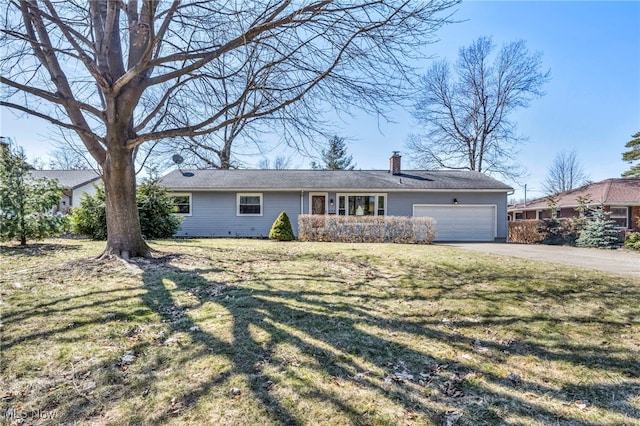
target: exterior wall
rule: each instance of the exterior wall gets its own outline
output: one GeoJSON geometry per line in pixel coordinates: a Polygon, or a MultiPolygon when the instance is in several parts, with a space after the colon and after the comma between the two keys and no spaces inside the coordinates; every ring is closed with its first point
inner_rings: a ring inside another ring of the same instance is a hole
{"type": "Polygon", "coordinates": [[[300,213],[300,192],[262,192],[262,216],[237,216],[237,192],[192,192],[191,215],[183,217],[183,222],[176,236],[213,237],[268,237],[272,224],[281,212],[285,211],[289,217],[295,234],[297,235],[297,218],[300,213]]]}
{"type": "Polygon", "coordinates": [[[82,197],[82,194],[86,193],[91,196],[95,195],[96,191],[96,187],[95,185],[100,183],[99,179],[98,181],[93,182],[80,186],[73,190],[70,202],[70,207],[76,207],[80,206],[81,201],[82,197]]]}
{"type": "MultiPolygon", "coordinates": [[[[263,216],[236,216],[237,192],[209,192],[191,192],[191,215],[185,215],[177,236],[210,237],[268,237],[271,226],[280,212],[285,211],[290,218],[295,236],[298,232],[297,223],[298,214],[309,214],[309,192],[262,192],[263,200],[263,216]],[[302,198],[303,212],[299,211],[302,198]]],[[[387,194],[387,215],[412,217],[414,204],[436,204],[451,205],[455,197],[459,204],[488,204],[497,206],[497,239],[506,239],[507,235],[507,193],[458,192],[454,193],[444,192],[394,192],[376,191],[374,192],[387,194]]],[[[327,191],[327,203],[331,198],[337,204],[337,191],[327,191]]],[[[329,214],[335,214],[335,203],[333,207],[329,206],[328,210],[329,214]]],[[[343,192],[353,194],[368,193],[372,191],[343,192]]],[[[247,190],[242,192],[259,192],[247,190]]]]}
{"type": "Polygon", "coordinates": [[[502,193],[476,192],[422,192],[418,193],[408,192],[399,192],[397,193],[389,192],[387,202],[387,215],[402,216],[413,216],[413,204],[434,204],[453,205],[453,198],[457,199],[459,205],[482,205],[484,204],[497,206],[497,218],[496,231],[497,239],[507,239],[507,194],[503,192],[502,193]]]}

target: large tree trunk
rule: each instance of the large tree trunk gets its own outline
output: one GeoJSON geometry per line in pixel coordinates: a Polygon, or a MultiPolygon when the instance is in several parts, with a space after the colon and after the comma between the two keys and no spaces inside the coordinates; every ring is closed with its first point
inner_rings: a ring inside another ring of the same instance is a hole
{"type": "Polygon", "coordinates": [[[104,183],[106,196],[107,244],[104,254],[112,254],[126,259],[130,257],[149,256],[150,250],[142,237],[140,224],[136,201],[136,185],[134,160],[132,151],[124,148],[113,148],[108,151],[106,159],[103,164],[104,183]]]}

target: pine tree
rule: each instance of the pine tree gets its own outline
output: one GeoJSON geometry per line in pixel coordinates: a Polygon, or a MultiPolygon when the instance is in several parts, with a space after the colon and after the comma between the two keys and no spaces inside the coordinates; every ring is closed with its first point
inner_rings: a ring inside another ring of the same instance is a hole
{"type": "MultiPolygon", "coordinates": [[[[623,153],[623,160],[631,163],[634,161],[640,161],[640,137],[640,132],[638,132],[632,135],[633,139],[626,143],[625,147],[630,148],[630,150],[623,153]]],[[[635,178],[640,178],[640,162],[634,165],[628,170],[622,173],[622,177],[635,178]]]]}
{"type": "Polygon", "coordinates": [[[329,145],[327,150],[322,150],[322,160],[324,164],[318,164],[314,162],[311,163],[313,170],[352,170],[355,168],[355,164],[352,165],[352,156],[347,154],[346,144],[344,139],[337,136],[335,136],[329,140],[329,145]]]}
{"type": "Polygon", "coordinates": [[[168,238],[173,237],[180,227],[182,220],[180,216],[175,215],[176,208],[166,189],[160,186],[157,180],[150,180],[139,185],[137,192],[137,202],[141,225],[142,233],[147,239],[168,238]]]}
{"type": "Polygon", "coordinates": [[[604,206],[600,205],[594,210],[590,219],[582,230],[579,237],[576,242],[577,246],[584,247],[610,248],[618,245],[618,233],[615,228],[615,222],[609,219],[609,213],[604,210],[604,206]]]}
{"type": "Polygon", "coordinates": [[[0,241],[18,240],[22,246],[26,245],[28,240],[37,240],[61,234],[66,227],[67,221],[66,217],[53,213],[53,209],[57,206],[63,194],[62,189],[55,180],[47,179],[35,179],[30,172],[30,168],[23,150],[19,148],[14,150],[9,146],[3,146],[0,153],[0,241]]]}
{"type": "Polygon", "coordinates": [[[295,239],[290,221],[287,214],[283,211],[276,219],[273,224],[269,234],[269,238],[280,241],[291,241],[295,239]]]}

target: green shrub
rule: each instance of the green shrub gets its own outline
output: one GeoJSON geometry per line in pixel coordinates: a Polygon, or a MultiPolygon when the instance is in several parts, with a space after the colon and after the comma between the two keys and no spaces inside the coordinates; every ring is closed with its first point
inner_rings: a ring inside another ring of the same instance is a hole
{"type": "Polygon", "coordinates": [[[72,209],[71,222],[71,230],[73,234],[87,236],[95,240],[106,240],[107,236],[107,229],[105,207],[105,192],[103,186],[97,186],[95,195],[91,195],[84,193],[81,199],[80,206],[72,209]]]}
{"type": "Polygon", "coordinates": [[[157,181],[153,180],[139,185],[137,189],[137,203],[142,233],[145,238],[150,239],[154,239],[169,238],[173,237],[178,230],[183,219],[179,216],[175,215],[176,208],[166,189],[160,186],[157,181]]]}
{"type": "MultiPolygon", "coordinates": [[[[174,214],[176,210],[165,188],[160,187],[157,181],[149,181],[137,186],[137,204],[142,233],[147,239],[168,238],[172,237],[178,230],[182,219],[174,214]]],[[[72,230],[74,234],[87,236],[95,240],[107,240],[107,229],[105,207],[105,192],[103,187],[98,187],[94,195],[83,194],[80,207],[73,209],[71,220],[72,230]]]]}
{"type": "Polygon", "coordinates": [[[537,230],[542,237],[541,244],[554,245],[568,245],[575,246],[581,230],[585,225],[585,218],[551,218],[540,221],[537,230]]]}
{"type": "Polygon", "coordinates": [[[276,219],[273,224],[270,231],[269,236],[270,239],[281,241],[291,241],[295,239],[291,223],[285,211],[283,211],[276,219]]]}
{"type": "Polygon", "coordinates": [[[355,242],[379,243],[383,242],[404,243],[431,243],[435,236],[435,221],[429,217],[417,218],[394,216],[334,216],[312,215],[300,215],[298,219],[299,241],[355,242]]]}
{"type": "Polygon", "coordinates": [[[625,247],[628,248],[635,250],[640,250],[640,232],[633,232],[628,235],[628,236],[624,244],[625,247]]]}

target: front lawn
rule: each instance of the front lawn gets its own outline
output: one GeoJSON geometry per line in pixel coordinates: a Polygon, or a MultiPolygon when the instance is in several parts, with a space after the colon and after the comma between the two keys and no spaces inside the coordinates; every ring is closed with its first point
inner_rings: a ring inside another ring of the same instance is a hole
{"type": "Polygon", "coordinates": [[[0,246],[1,347],[0,360],[0,424],[33,424],[318,425],[549,425],[640,425],[640,280],[596,272],[439,246],[378,244],[278,243],[270,241],[213,239],[152,242],[156,259],[132,263],[93,260],[105,244],[74,240],[52,240],[25,248],[0,246]]]}

